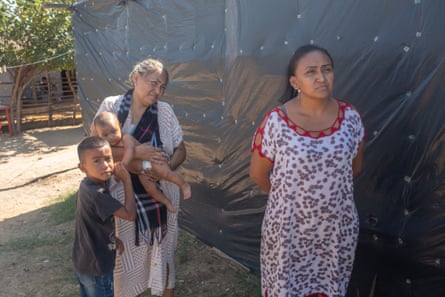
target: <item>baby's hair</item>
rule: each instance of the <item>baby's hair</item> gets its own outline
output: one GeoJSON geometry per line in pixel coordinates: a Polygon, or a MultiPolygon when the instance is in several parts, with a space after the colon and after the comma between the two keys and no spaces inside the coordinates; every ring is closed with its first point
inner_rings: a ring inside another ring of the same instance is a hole
{"type": "Polygon", "coordinates": [[[111,112],[105,111],[100,113],[94,118],[93,122],[94,126],[107,127],[110,123],[109,119],[111,118],[117,121],[119,121],[118,120],[117,116],[113,113],[111,112]]]}
{"type": "Polygon", "coordinates": [[[88,150],[101,148],[105,146],[110,146],[110,145],[107,140],[104,139],[98,136],[89,136],[85,138],[79,143],[79,144],[77,148],[78,157],[81,162],[82,162],[84,153],[88,150]]]}
{"type": "Polygon", "coordinates": [[[133,85],[133,77],[135,73],[137,73],[144,77],[156,71],[160,71],[166,74],[166,84],[168,83],[169,77],[168,71],[160,60],[152,58],[148,58],[148,59],[142,61],[136,64],[133,69],[129,75],[129,80],[132,85],[133,85]]]}

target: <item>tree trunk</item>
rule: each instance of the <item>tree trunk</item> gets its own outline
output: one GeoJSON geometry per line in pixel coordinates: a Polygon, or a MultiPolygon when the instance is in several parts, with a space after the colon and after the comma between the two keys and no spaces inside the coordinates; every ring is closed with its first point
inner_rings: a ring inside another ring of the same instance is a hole
{"type": "Polygon", "coordinates": [[[20,66],[15,74],[15,76],[13,76],[14,80],[14,85],[11,96],[11,100],[10,104],[11,114],[10,112],[13,131],[13,133],[17,133],[21,132],[21,116],[20,118],[21,110],[21,104],[19,104],[19,97],[18,93],[20,82],[20,78],[23,70],[23,66],[20,66]],[[16,107],[16,112],[14,116],[14,113],[14,107],[16,107]]]}
{"type": "Polygon", "coordinates": [[[11,97],[11,103],[10,101],[11,109],[11,120],[14,134],[15,132],[20,133],[21,131],[21,124],[22,102],[21,98],[23,93],[25,89],[33,80],[35,69],[36,68],[24,66],[19,66],[19,67],[14,78],[14,85],[11,97]],[[15,117],[13,111],[15,106],[16,110],[15,117]]]}

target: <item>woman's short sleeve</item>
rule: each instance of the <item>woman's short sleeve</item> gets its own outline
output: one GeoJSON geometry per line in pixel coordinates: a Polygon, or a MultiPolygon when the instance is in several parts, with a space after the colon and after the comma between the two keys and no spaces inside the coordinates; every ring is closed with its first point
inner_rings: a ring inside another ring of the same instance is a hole
{"type": "Polygon", "coordinates": [[[277,121],[277,116],[276,112],[270,111],[266,116],[259,127],[257,129],[255,133],[252,141],[251,152],[257,150],[260,156],[266,158],[273,163],[275,159],[276,151],[276,141],[275,141],[277,134],[276,128],[278,124],[277,121]]]}

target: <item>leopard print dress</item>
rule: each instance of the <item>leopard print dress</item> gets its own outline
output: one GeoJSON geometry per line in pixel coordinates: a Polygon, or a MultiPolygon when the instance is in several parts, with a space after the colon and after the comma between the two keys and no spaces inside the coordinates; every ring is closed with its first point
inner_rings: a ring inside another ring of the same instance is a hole
{"type": "Polygon", "coordinates": [[[359,229],[358,215],[353,198],[353,184],[352,161],[358,151],[359,144],[364,138],[364,129],[360,115],[348,102],[337,100],[339,107],[337,119],[329,129],[321,131],[307,131],[295,125],[279,107],[269,112],[255,134],[251,151],[258,150],[259,154],[273,163],[273,169],[270,176],[271,186],[262,226],[261,253],[261,278],[263,295],[269,297],[304,297],[317,293],[323,296],[336,297],[345,296],[352,270],[359,229]]]}

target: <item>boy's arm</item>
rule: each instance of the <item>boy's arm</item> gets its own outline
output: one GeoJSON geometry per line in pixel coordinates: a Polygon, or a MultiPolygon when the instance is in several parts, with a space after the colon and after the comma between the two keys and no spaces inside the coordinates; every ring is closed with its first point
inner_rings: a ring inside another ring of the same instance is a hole
{"type": "Polygon", "coordinates": [[[126,220],[133,221],[136,219],[136,208],[133,188],[130,175],[123,165],[119,161],[115,166],[115,175],[120,179],[124,186],[125,200],[124,205],[112,214],[118,217],[126,220]]]}

